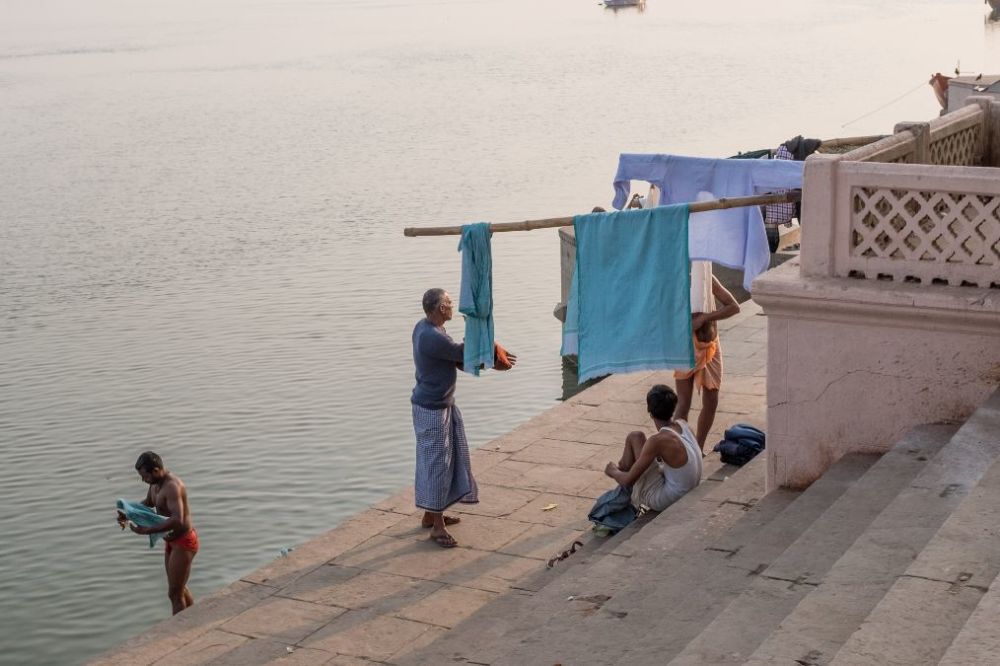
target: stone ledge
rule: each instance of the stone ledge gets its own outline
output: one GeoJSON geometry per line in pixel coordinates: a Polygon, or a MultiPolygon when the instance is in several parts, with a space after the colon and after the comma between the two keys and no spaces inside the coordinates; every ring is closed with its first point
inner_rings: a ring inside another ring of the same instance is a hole
{"type": "Polygon", "coordinates": [[[758,277],[753,284],[755,299],[768,314],[828,321],[842,321],[847,318],[863,323],[908,327],[929,330],[937,330],[944,327],[951,331],[1000,337],[1000,289],[986,289],[975,287],[955,287],[831,277],[807,277],[799,274],[799,260],[795,259],[758,277]]]}

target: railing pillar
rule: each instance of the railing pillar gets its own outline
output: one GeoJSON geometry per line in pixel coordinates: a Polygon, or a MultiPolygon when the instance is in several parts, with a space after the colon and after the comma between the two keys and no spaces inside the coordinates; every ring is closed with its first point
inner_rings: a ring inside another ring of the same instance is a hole
{"type": "Polygon", "coordinates": [[[800,258],[802,274],[808,276],[830,276],[834,275],[836,206],[837,168],[840,156],[829,156],[815,154],[806,159],[803,182],[802,219],[807,220],[803,228],[800,258]]]}
{"type": "Polygon", "coordinates": [[[1000,109],[1000,104],[995,97],[987,95],[976,95],[966,98],[966,105],[978,105],[983,112],[982,135],[983,140],[980,144],[977,165],[982,166],[996,166],[1000,164],[997,158],[997,151],[1000,146],[1000,130],[998,130],[996,112],[993,107],[1000,109]]]}
{"type": "Polygon", "coordinates": [[[913,162],[915,164],[930,164],[930,123],[926,122],[899,122],[894,127],[894,134],[898,134],[905,131],[909,131],[913,135],[915,140],[913,162]]]}
{"type": "Polygon", "coordinates": [[[986,150],[983,161],[983,166],[1000,167],[1000,101],[994,99],[986,110],[986,133],[988,137],[986,150]]]}

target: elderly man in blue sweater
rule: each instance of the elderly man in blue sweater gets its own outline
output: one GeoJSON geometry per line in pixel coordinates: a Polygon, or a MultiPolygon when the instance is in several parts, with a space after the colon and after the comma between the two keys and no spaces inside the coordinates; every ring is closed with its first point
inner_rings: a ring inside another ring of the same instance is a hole
{"type": "MultiPolygon", "coordinates": [[[[444,324],[452,319],[456,304],[444,289],[430,289],[423,295],[422,306],[426,316],[416,324],[412,336],[416,383],[411,398],[413,421],[416,439],[415,501],[417,507],[424,510],[422,526],[431,529],[430,539],[444,548],[456,547],[457,542],[445,527],[460,522],[458,517],[444,514],[445,509],[457,502],[478,503],[478,490],[471,469],[468,444],[461,413],[454,401],[457,372],[463,362],[464,344],[455,342],[446,332],[444,324]]],[[[495,369],[506,370],[516,364],[516,356],[499,351],[495,369]]]]}

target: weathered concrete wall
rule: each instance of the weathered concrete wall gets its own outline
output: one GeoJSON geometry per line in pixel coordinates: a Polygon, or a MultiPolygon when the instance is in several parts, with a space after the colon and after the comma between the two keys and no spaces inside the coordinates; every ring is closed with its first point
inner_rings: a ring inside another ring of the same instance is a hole
{"type": "Polygon", "coordinates": [[[842,278],[801,277],[797,260],[763,275],[754,285],[754,297],[768,315],[768,487],[806,487],[846,452],[885,452],[909,428],[918,424],[963,420],[1000,385],[1000,290],[913,284],[842,278]]]}
{"type": "Polygon", "coordinates": [[[924,123],[900,123],[894,135],[840,156],[814,155],[806,161],[803,192],[803,234],[800,260],[762,275],[754,284],[754,297],[768,315],[768,486],[806,487],[846,452],[885,452],[912,425],[964,419],[1000,385],[1000,170],[979,165],[998,163],[993,154],[1000,143],[1000,103],[977,97],[961,110],[924,123]]]}

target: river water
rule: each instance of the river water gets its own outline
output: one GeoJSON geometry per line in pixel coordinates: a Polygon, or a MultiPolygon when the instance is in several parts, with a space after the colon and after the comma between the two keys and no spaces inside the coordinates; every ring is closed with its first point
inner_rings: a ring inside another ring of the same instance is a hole
{"type": "MultiPolygon", "coordinates": [[[[997,69],[999,37],[976,2],[803,0],[695,3],[648,0],[645,10],[607,11],[593,0],[143,0],[0,0],[0,535],[0,662],[68,664],[81,662],[169,615],[160,553],[114,527],[113,500],[145,493],[131,466],[140,450],[155,449],[186,482],[202,545],[190,585],[196,596],[208,594],[409,482],[412,472],[410,335],[426,287],[458,288],[457,238],[403,238],[402,227],[565,215],[608,204],[618,152],[665,151],[715,157],[777,144],[795,134],[829,137],[891,131],[894,121],[927,119],[938,112],[930,89],[919,86],[934,71],[997,69]]],[[[458,395],[475,446],[554,404],[563,392],[558,325],[550,313],[559,296],[558,242],[554,231],[502,235],[494,238],[497,334],[522,360],[515,373],[460,379],[458,395]]]]}

